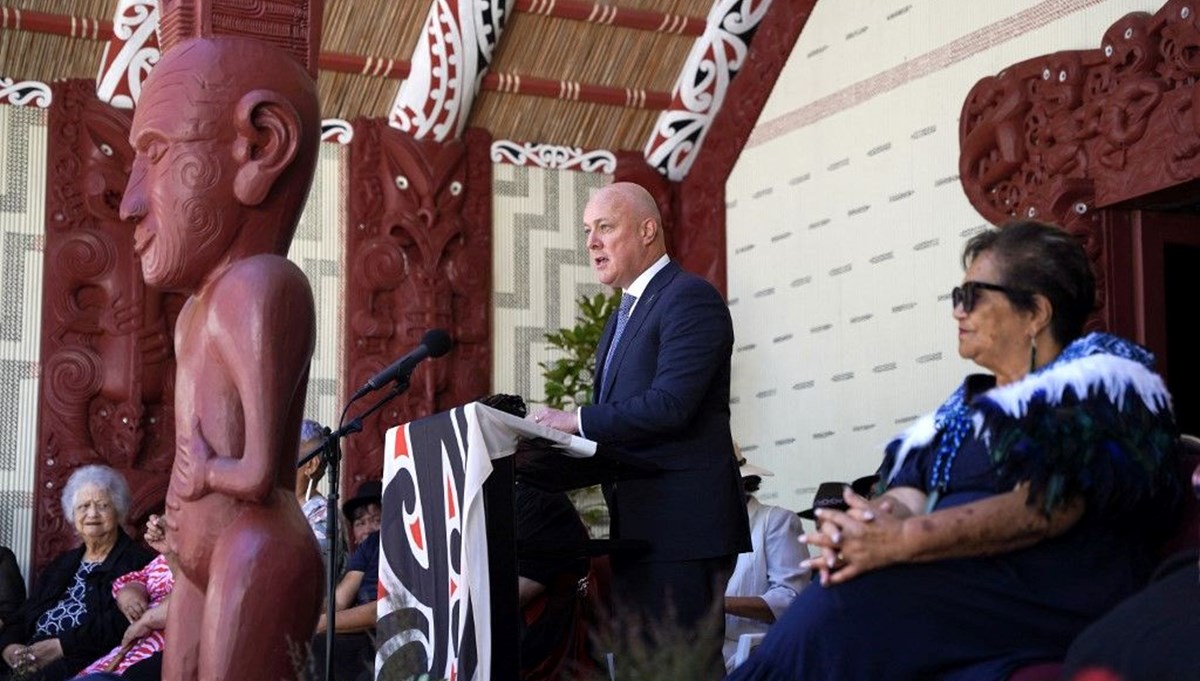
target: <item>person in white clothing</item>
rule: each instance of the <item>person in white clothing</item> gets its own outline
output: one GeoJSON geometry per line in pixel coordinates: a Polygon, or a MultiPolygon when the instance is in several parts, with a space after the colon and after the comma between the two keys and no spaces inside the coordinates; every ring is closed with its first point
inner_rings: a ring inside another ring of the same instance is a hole
{"type": "Polygon", "coordinates": [[[726,619],[723,653],[727,671],[731,669],[739,638],[742,634],[766,632],[771,624],[786,610],[797,595],[810,581],[809,569],[801,567],[801,562],[809,558],[807,546],[798,540],[803,531],[799,517],[790,510],[760,503],[754,496],[764,476],[774,476],[771,471],[748,462],[735,443],[735,450],[746,496],[753,551],[740,554],[725,593],[724,604],[726,619]]]}

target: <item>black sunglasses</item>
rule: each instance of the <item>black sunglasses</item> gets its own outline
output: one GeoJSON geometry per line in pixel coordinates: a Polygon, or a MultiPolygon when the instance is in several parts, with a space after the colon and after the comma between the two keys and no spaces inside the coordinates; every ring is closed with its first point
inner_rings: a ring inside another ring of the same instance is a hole
{"type": "Polygon", "coordinates": [[[996,284],[976,281],[968,281],[952,289],[951,296],[954,307],[962,306],[964,313],[971,313],[978,299],[978,290],[991,290],[1001,292],[1010,298],[1027,296],[1027,294],[1020,290],[996,284]]]}

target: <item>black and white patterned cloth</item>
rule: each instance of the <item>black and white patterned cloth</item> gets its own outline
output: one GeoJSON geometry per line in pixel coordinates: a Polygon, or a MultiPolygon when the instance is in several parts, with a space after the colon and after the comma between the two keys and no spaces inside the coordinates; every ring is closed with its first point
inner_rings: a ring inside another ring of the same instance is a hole
{"type": "Polygon", "coordinates": [[[61,632],[73,629],[81,625],[88,616],[87,607],[84,597],[86,592],[86,578],[100,566],[102,562],[92,562],[82,561],[75,574],[73,582],[61,600],[52,608],[42,614],[37,623],[35,636],[39,639],[58,636],[61,632]]]}

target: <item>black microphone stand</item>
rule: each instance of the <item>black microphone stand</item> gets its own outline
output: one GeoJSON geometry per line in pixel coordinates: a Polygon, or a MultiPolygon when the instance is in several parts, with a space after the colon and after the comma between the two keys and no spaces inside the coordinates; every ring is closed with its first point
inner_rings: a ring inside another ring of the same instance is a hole
{"type": "Polygon", "coordinates": [[[345,424],[345,416],[355,399],[347,403],[339,420],[339,429],[328,434],[322,444],[297,462],[297,469],[319,455],[326,464],[329,477],[329,492],[327,496],[327,535],[330,545],[326,567],[326,619],[325,662],[324,681],[333,681],[333,668],[336,610],[336,589],[338,578],[334,568],[340,563],[341,544],[338,533],[340,469],[341,454],[340,441],[343,437],[362,431],[364,419],[379,410],[387,403],[408,389],[410,380],[409,375],[402,375],[394,381],[391,388],[374,405],[345,424]]]}

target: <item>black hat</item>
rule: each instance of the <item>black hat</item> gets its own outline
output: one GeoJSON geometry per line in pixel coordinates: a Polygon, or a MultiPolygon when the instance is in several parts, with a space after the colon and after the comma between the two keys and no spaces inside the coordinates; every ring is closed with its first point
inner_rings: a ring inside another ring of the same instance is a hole
{"type": "Polygon", "coordinates": [[[360,484],[354,496],[347,500],[342,506],[342,511],[347,520],[352,522],[354,511],[363,506],[373,503],[382,505],[382,483],[378,480],[367,480],[360,484]]]}
{"type": "Polygon", "coordinates": [[[855,493],[862,497],[869,499],[875,496],[875,488],[880,479],[880,475],[874,474],[867,476],[861,477],[853,481],[850,486],[855,493]]]}
{"type": "Polygon", "coordinates": [[[840,482],[824,482],[819,485],[815,495],[812,508],[798,512],[797,515],[808,520],[815,520],[815,509],[831,509],[843,511],[848,510],[848,506],[844,500],[843,493],[846,483],[840,482]]]}

